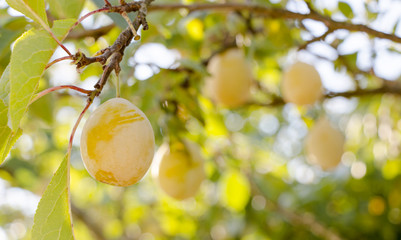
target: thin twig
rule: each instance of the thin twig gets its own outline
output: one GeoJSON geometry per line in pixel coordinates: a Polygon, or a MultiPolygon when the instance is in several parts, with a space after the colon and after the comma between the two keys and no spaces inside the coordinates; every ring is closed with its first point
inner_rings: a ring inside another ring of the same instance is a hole
{"type": "MultiPolygon", "coordinates": [[[[85,54],[78,52],[74,57],[76,60],[76,64],[77,68],[81,68],[86,66],[95,62],[99,62],[103,64],[108,60],[108,64],[103,66],[104,69],[101,77],[95,85],[95,89],[89,96],[89,98],[92,102],[94,98],[100,94],[110,75],[113,70],[115,71],[116,75],[118,75],[120,71],[120,63],[123,57],[125,48],[130,44],[134,36],[134,35],[130,27],[127,27],[118,37],[113,45],[101,50],[99,53],[100,55],[93,57],[86,57],[85,54]]],[[[137,16],[132,24],[134,29],[138,30],[140,25],[142,24],[145,31],[148,27],[146,20],[147,7],[153,0],[144,0],[146,1],[136,3],[140,4],[139,11],[137,16]]],[[[120,7],[124,7],[132,5],[133,3],[117,6],[120,7]]]]}
{"type": "Polygon", "coordinates": [[[140,37],[137,33],[137,32],[132,23],[127,13],[126,12],[122,12],[121,15],[128,24],[128,25],[132,32],[135,40],[139,40],[140,38],[140,37]]]}
{"type": "Polygon", "coordinates": [[[60,85],[62,86],[57,86],[49,88],[40,92],[31,100],[29,104],[31,104],[47,94],[57,90],[66,89],[70,89],[86,94],[90,94],[92,91],[77,87],[73,85],[60,85]]]}
{"type": "Polygon", "coordinates": [[[118,71],[119,73],[119,63],[121,62],[123,55],[123,54],[119,52],[115,52],[117,53],[114,53],[109,64],[106,66],[103,72],[102,76],[97,83],[96,82],[95,89],[99,92],[97,92],[96,96],[98,96],[102,90],[108,79],[110,75],[113,70],[116,70],[116,75],[118,71]]]}
{"type": "MultiPolygon", "coordinates": [[[[102,64],[105,64],[108,58],[109,59],[114,53],[119,52],[123,52],[125,49],[130,43],[133,37],[132,31],[128,26],[118,37],[114,44],[106,48],[101,50],[97,56],[92,57],[88,57],[84,54],[80,52],[78,52],[74,55],[74,59],[78,60],[77,61],[76,64],[77,68],[81,68],[89,65],[93,63],[98,62],[102,64]]],[[[136,18],[133,24],[135,29],[139,29],[140,22],[136,18]]]]}
{"type": "Polygon", "coordinates": [[[53,38],[54,39],[55,39],[58,45],[70,56],[72,56],[71,52],[62,44],[54,34],[54,33],[50,31],[49,33],[50,33],[53,38]]]}
{"type": "MultiPolygon", "coordinates": [[[[401,96],[401,86],[398,82],[387,81],[389,82],[384,82],[382,87],[371,89],[360,89],[352,91],[342,92],[328,92],[324,95],[322,99],[329,99],[337,97],[352,98],[358,97],[362,97],[374,95],[390,94],[392,95],[401,96]]],[[[276,95],[271,101],[266,103],[256,102],[250,102],[243,107],[253,105],[251,106],[271,107],[275,107],[284,105],[286,103],[283,99],[276,95]]]]}
{"type": "Polygon", "coordinates": [[[72,30],[88,17],[94,14],[102,12],[116,12],[121,14],[123,12],[127,12],[125,13],[137,11],[141,8],[141,3],[142,5],[143,1],[139,2],[133,2],[118,6],[113,6],[106,0],[105,1],[105,7],[92,11],[79,18],[70,29],[67,35],[69,35],[72,30]]]}
{"type": "Polygon", "coordinates": [[[69,142],[67,153],[67,157],[68,161],[67,166],[67,178],[68,178],[67,182],[68,200],[69,208],[69,212],[71,223],[71,228],[73,225],[72,219],[71,202],[70,183],[70,163],[71,155],[73,140],[75,133],[79,124],[83,117],[83,116],[88,109],[92,103],[94,101],[88,101],[85,107],[81,113],[80,114],[77,120],[74,125],[73,129],[72,129],[70,137],[69,142]]]}
{"type": "Polygon", "coordinates": [[[342,92],[338,93],[328,92],[325,96],[326,100],[327,99],[338,97],[350,98],[357,97],[361,97],[375,95],[385,94],[389,94],[399,96],[401,96],[401,87],[399,83],[393,81],[383,82],[383,86],[373,89],[358,89],[354,91],[342,92]]]}
{"type": "Polygon", "coordinates": [[[315,42],[321,41],[325,39],[328,35],[332,33],[333,31],[332,29],[328,29],[325,33],[320,36],[314,38],[306,42],[305,43],[298,47],[298,50],[306,49],[307,46],[315,42]]]}
{"type": "Polygon", "coordinates": [[[62,44],[54,34],[54,33],[50,31],[49,33],[50,33],[53,38],[54,39],[55,39],[58,45],[70,56],[72,56],[71,52],[62,44]]]}
{"type": "Polygon", "coordinates": [[[104,0],[106,6],[112,6],[110,2],[108,0],[104,0]]]}
{"type": "Polygon", "coordinates": [[[75,123],[70,135],[69,143],[68,148],[68,156],[72,155],[71,154],[72,147],[73,141],[74,136],[77,128],[85,113],[93,102],[94,101],[87,101],[87,103],[85,107],[81,113],[80,114],[76,122],[75,123]]]}
{"type": "Polygon", "coordinates": [[[81,39],[87,37],[91,37],[95,39],[97,39],[102,36],[110,32],[115,26],[115,24],[112,24],[105,26],[94,29],[90,29],[86,30],[78,31],[71,32],[67,37],[67,39],[81,39]]]}
{"type": "Polygon", "coordinates": [[[55,35],[52,31],[50,27],[49,27],[47,23],[46,23],[40,18],[37,19],[41,25],[51,36],[64,51],[70,56],[72,56],[72,55],[69,51],[60,41],[55,35]]]}
{"type": "MultiPolygon", "coordinates": [[[[379,87],[381,88],[373,89],[362,89],[353,91],[334,93],[336,92],[329,92],[321,99],[329,99],[337,97],[352,98],[358,97],[362,97],[374,95],[378,95],[389,94],[399,96],[401,96],[401,89],[399,88],[394,89],[386,87],[379,87]]],[[[272,101],[267,103],[253,102],[248,103],[248,107],[250,105],[256,106],[267,107],[275,107],[284,105],[286,102],[281,98],[277,97],[272,101]]]]}
{"type": "Polygon", "coordinates": [[[45,70],[52,66],[54,64],[61,61],[66,60],[70,60],[74,57],[72,56],[64,56],[66,57],[62,57],[54,60],[50,63],[45,66],[45,70]]]}
{"type": "Polygon", "coordinates": [[[71,31],[77,26],[84,20],[88,17],[94,14],[102,12],[108,12],[109,8],[110,7],[104,7],[99,9],[98,9],[90,12],[79,18],[69,30],[67,34],[67,36],[70,35],[71,31]]]}

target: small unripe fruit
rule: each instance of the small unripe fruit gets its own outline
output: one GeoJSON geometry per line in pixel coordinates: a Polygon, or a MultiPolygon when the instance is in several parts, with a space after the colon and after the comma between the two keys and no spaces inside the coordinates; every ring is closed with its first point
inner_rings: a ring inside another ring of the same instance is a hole
{"type": "Polygon", "coordinates": [[[305,148],[307,156],[307,160],[312,164],[318,165],[324,170],[329,170],[335,168],[340,162],[343,154],[345,141],[344,137],[340,131],[332,127],[328,119],[322,118],[318,120],[310,131],[306,139],[305,144],[305,148]]]}
{"type": "Polygon", "coordinates": [[[296,62],[284,73],[281,85],[281,91],[285,102],[289,102],[293,103],[297,105],[305,105],[312,104],[319,100],[323,96],[323,92],[321,79],[319,74],[313,66],[302,62],[296,62]]]}
{"type": "Polygon", "coordinates": [[[250,64],[246,60],[242,51],[238,49],[230,49],[225,52],[212,57],[207,67],[207,71],[212,75],[206,79],[206,83],[205,92],[207,96],[220,105],[227,107],[239,107],[248,101],[250,97],[250,89],[252,81],[252,72],[250,64]]]}
{"type": "Polygon", "coordinates": [[[139,181],[145,175],[151,164],[153,158],[155,142],[154,137],[153,130],[150,123],[144,113],[138,108],[127,100],[120,98],[113,98],[100,105],[90,116],[84,125],[81,137],[81,154],[85,167],[91,176],[101,182],[119,186],[129,186],[139,181]]]}
{"type": "Polygon", "coordinates": [[[158,168],[157,180],[162,190],[169,196],[178,200],[181,200],[195,196],[201,184],[205,177],[203,159],[200,154],[199,150],[195,144],[185,140],[185,143],[175,143],[173,147],[170,148],[167,144],[160,147],[156,154],[156,158],[160,161],[158,168]]]}

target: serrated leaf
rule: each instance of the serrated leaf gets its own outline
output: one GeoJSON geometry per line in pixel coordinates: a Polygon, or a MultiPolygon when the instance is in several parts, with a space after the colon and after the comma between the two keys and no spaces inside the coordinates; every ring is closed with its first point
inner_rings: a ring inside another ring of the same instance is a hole
{"type": "MultiPolygon", "coordinates": [[[[11,56],[10,67],[10,107],[9,111],[12,130],[18,129],[20,122],[28,107],[29,103],[37,88],[39,80],[43,73],[46,66],[58,44],[54,40],[45,30],[31,29],[17,39],[11,56]]],[[[72,26],[75,21],[74,19],[68,19],[55,21],[52,30],[56,37],[62,41],[70,27],[72,26]]]]}
{"type": "Polygon", "coordinates": [[[34,219],[34,224],[32,230],[32,240],[69,240],[74,239],[72,226],[70,213],[69,198],[69,163],[68,156],[66,156],[59,167],[45,191],[38,205],[34,219]]]}
{"type": "Polygon", "coordinates": [[[85,2],[85,0],[46,0],[49,4],[49,10],[51,14],[60,19],[71,18],[78,18],[79,15],[82,9],[85,2]]]}
{"type": "Polygon", "coordinates": [[[341,12],[345,17],[349,18],[353,18],[354,16],[352,9],[349,4],[345,2],[339,1],[338,3],[338,7],[341,12]]]}
{"type": "Polygon", "coordinates": [[[49,26],[46,13],[44,0],[6,0],[6,1],[9,5],[9,6],[22,13],[26,16],[30,18],[41,25],[45,28],[49,26]]]}
{"type": "Polygon", "coordinates": [[[8,120],[8,107],[3,100],[0,99],[0,165],[4,161],[10,151],[12,146],[15,144],[16,140],[20,137],[22,133],[22,129],[18,129],[17,132],[12,132],[10,128],[9,128],[7,124],[8,120]]]}

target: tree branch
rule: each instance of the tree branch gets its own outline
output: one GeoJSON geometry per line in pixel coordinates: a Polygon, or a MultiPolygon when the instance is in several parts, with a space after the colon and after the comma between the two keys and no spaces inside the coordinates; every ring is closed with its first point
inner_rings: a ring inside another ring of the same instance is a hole
{"type": "Polygon", "coordinates": [[[87,37],[92,37],[96,39],[110,32],[115,26],[115,24],[111,24],[106,26],[105,26],[95,29],[86,30],[71,32],[67,37],[68,41],[69,40],[81,39],[87,37]]]}
{"type": "Polygon", "coordinates": [[[307,46],[315,42],[316,42],[320,41],[325,40],[326,37],[334,31],[331,29],[330,29],[325,32],[325,33],[320,36],[314,38],[306,42],[300,46],[299,45],[298,50],[302,50],[307,48],[307,46]]]}
{"type": "Polygon", "coordinates": [[[359,97],[381,94],[390,94],[394,95],[401,96],[401,84],[398,83],[400,82],[392,81],[385,81],[381,87],[373,89],[358,89],[354,91],[351,91],[339,93],[334,93],[330,92],[325,95],[325,99],[326,97],[327,99],[341,96],[346,98],[359,97]]]}
{"type": "MultiPolygon", "coordinates": [[[[307,14],[296,13],[283,9],[274,8],[257,5],[233,3],[215,4],[194,4],[190,5],[180,4],[164,4],[152,5],[147,8],[145,7],[152,1],[146,0],[145,1],[129,3],[119,6],[106,6],[108,12],[119,12],[123,11],[127,12],[134,11],[138,11],[137,17],[133,23],[134,29],[137,30],[141,24],[147,29],[146,14],[147,10],[151,11],[164,10],[171,10],[186,9],[190,11],[212,10],[229,11],[250,11],[255,16],[261,16],[273,18],[282,18],[299,20],[312,19],[323,23],[330,29],[324,34],[306,43],[305,46],[310,43],[324,39],[330,33],[338,29],[346,29],[352,31],[364,32],[376,37],[387,39],[396,42],[401,43],[401,38],[394,35],[381,32],[361,24],[355,24],[344,22],[339,22],[321,15],[315,11],[311,11],[307,14]]],[[[79,52],[73,56],[76,61],[77,68],[81,68],[95,62],[99,62],[104,65],[111,56],[108,66],[104,66],[105,71],[95,86],[96,91],[95,96],[99,95],[110,74],[114,70],[119,71],[119,64],[122,58],[125,49],[130,43],[133,37],[132,30],[128,26],[119,36],[113,45],[102,50],[97,56],[91,57],[87,57],[82,53],[79,52]]],[[[401,95],[399,85],[394,89],[384,86],[380,88],[369,90],[360,90],[342,93],[329,93],[324,97],[331,98],[338,96],[348,97],[387,93],[401,95]]],[[[275,98],[267,105],[272,106],[280,105],[284,103],[281,98],[275,98]]]]}
{"type": "MultiPolygon", "coordinates": [[[[385,81],[381,87],[372,89],[360,89],[352,91],[342,92],[329,92],[324,95],[322,99],[329,99],[337,97],[351,98],[356,97],[362,97],[374,95],[386,94],[390,94],[398,96],[401,96],[401,86],[398,82],[392,81],[385,81]]],[[[275,107],[284,105],[286,103],[281,97],[277,96],[273,96],[273,99],[269,102],[265,103],[255,102],[251,102],[244,106],[245,107],[251,105],[265,107],[275,107]]]]}
{"type": "Polygon", "coordinates": [[[223,4],[193,4],[189,5],[181,4],[155,4],[149,7],[149,11],[152,11],[186,9],[191,12],[196,11],[208,10],[231,11],[248,11],[253,13],[254,17],[258,16],[274,18],[281,18],[298,20],[311,19],[324,23],[327,27],[333,31],[340,29],[352,31],[364,32],[375,37],[386,39],[390,40],[394,42],[401,43],[401,38],[397,36],[379,31],[362,24],[354,24],[346,22],[341,22],[333,20],[314,11],[307,14],[296,13],[284,9],[268,7],[258,5],[235,3],[225,3],[223,4]]]}
{"type": "Polygon", "coordinates": [[[120,67],[119,65],[123,57],[125,48],[130,44],[134,36],[132,29],[133,28],[136,32],[142,24],[144,30],[148,30],[148,25],[146,19],[147,9],[148,5],[154,0],[144,0],[144,1],[126,4],[119,6],[107,6],[102,9],[108,8],[110,12],[113,11],[109,9],[118,9],[118,11],[138,11],[137,16],[133,22],[131,27],[127,27],[123,32],[121,32],[114,44],[102,50],[93,57],[87,57],[84,53],[78,52],[73,56],[77,69],[79,69],[95,62],[98,62],[102,64],[104,70],[102,75],[94,87],[95,88],[89,95],[88,102],[93,101],[94,98],[100,94],[110,75],[113,70],[115,71],[118,76],[120,71],[120,67]],[[106,66],[105,64],[109,59],[109,62],[106,66]]]}
{"type": "MultiPolygon", "coordinates": [[[[397,81],[392,81],[379,78],[382,82],[382,86],[377,88],[363,89],[359,88],[356,90],[344,92],[327,92],[322,98],[322,100],[327,99],[338,97],[351,98],[358,97],[362,97],[374,95],[378,95],[389,94],[397,96],[401,96],[401,83],[397,81]]],[[[287,103],[278,95],[273,95],[265,90],[262,86],[258,86],[259,90],[266,93],[267,95],[271,96],[270,102],[248,102],[244,107],[254,106],[267,107],[277,107],[283,105],[287,103]]],[[[364,72],[360,73],[368,74],[364,72]]]]}

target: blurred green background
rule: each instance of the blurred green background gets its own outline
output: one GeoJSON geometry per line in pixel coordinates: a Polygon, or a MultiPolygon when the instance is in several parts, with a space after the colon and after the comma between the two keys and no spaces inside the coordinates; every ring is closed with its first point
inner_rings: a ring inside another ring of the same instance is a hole
{"type": "MultiPolygon", "coordinates": [[[[192,140],[200,146],[205,160],[206,179],[202,184],[196,197],[178,202],[163,193],[150,171],[140,183],[124,188],[111,186],[95,181],[86,171],[80,158],[79,143],[80,127],[75,138],[71,160],[71,187],[73,220],[76,239],[242,239],[401,239],[401,163],[400,158],[401,128],[399,96],[395,94],[380,94],[327,98],[312,106],[301,107],[279,101],[282,71],[298,59],[315,66],[321,75],[326,92],[335,94],[377,88],[389,81],[399,85],[400,45],[387,40],[376,39],[363,33],[340,30],[328,35],[325,41],[316,41],[301,49],[307,41],[324,34],[327,29],[324,24],[310,20],[295,20],[265,18],[248,12],[216,11],[189,11],[183,9],[171,11],[150,11],[148,18],[150,30],[141,32],[142,39],[134,42],[127,48],[121,66],[121,95],[143,110],[152,124],[158,147],[170,136],[178,135],[192,140]],[[217,106],[201,94],[204,80],[208,73],[202,61],[233,44],[245,51],[247,59],[252,63],[255,80],[252,87],[252,102],[235,110],[217,106]],[[303,148],[303,141],[316,119],[325,114],[346,138],[345,152],[339,166],[332,171],[326,172],[307,163],[303,148]]],[[[70,132],[74,123],[86,102],[85,97],[73,92],[62,91],[47,95],[32,105],[22,124],[24,132],[6,160],[0,167],[0,239],[28,239],[38,201],[66,152],[70,132]]],[[[339,21],[365,24],[391,34],[400,35],[401,4],[397,1],[335,1],[313,0],[308,2],[319,13],[339,21]]],[[[125,25],[118,15],[96,14],[83,22],[64,43],[73,53],[78,49],[90,56],[113,43],[125,25]],[[108,29],[98,36],[84,36],[77,34],[100,28],[108,29]]],[[[40,83],[40,90],[63,84],[72,84],[91,90],[103,71],[99,64],[91,65],[78,74],[73,66],[66,61],[54,65],[46,71],[40,83]]],[[[33,23],[8,7],[4,0],[0,0],[0,74],[9,61],[13,40],[32,27],[33,23]]],[[[240,2],[287,9],[298,13],[308,13],[308,8],[304,1],[271,1],[265,0],[243,1],[201,1],[181,0],[186,4],[240,2]]],[[[74,0],[76,9],[48,13],[53,19],[64,18],[64,14],[81,15],[104,5],[102,0],[74,0]]],[[[112,77],[99,98],[88,111],[93,111],[99,104],[115,96],[116,77],[112,77]]],[[[155,4],[176,3],[180,1],[155,0],[155,4]]],[[[64,56],[62,50],[57,50],[53,58],[64,56]]]]}

